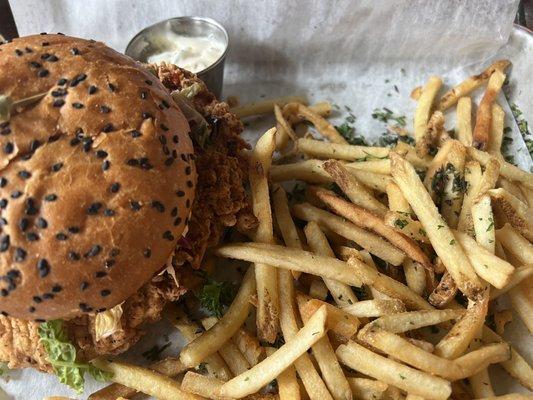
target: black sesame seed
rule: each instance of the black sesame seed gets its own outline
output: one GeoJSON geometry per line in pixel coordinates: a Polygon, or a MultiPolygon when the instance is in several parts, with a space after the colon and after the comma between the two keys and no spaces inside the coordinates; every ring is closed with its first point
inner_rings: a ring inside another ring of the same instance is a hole
{"type": "Polygon", "coordinates": [[[109,169],[110,165],[110,161],[106,160],[102,163],[102,169],[103,171],[107,171],[109,169]]]}
{"type": "Polygon", "coordinates": [[[190,175],[192,170],[190,166],[187,166],[185,169],[185,171],[186,175],[190,175]]]}
{"type": "Polygon", "coordinates": [[[102,129],[102,130],[104,133],[108,133],[114,130],[114,126],[110,123],[106,124],[102,129]]]}
{"type": "Polygon", "coordinates": [[[8,222],[5,218],[1,217],[0,218],[0,227],[3,227],[7,225],[8,223],[8,222]]]}
{"type": "Polygon", "coordinates": [[[57,293],[61,292],[62,291],[62,287],[59,285],[57,284],[52,287],[52,292],[57,293]]]}
{"type": "Polygon", "coordinates": [[[49,274],[50,270],[50,266],[47,260],[45,259],[40,259],[37,263],[37,268],[39,272],[40,277],[45,277],[49,274]]]}
{"type": "Polygon", "coordinates": [[[186,208],[190,208],[191,203],[190,199],[187,199],[186,202],[186,208]]]}
{"type": "Polygon", "coordinates": [[[98,88],[96,86],[92,85],[90,85],[88,91],[89,95],[91,95],[97,92],[98,88]]]}
{"type": "Polygon", "coordinates": [[[76,109],[80,109],[84,108],[84,105],[83,104],[78,102],[74,102],[73,104],[72,102],[72,107],[76,109]]]}
{"type": "Polygon", "coordinates": [[[144,91],[143,90],[140,94],[141,99],[145,100],[147,97],[147,92],[144,91]]]}
{"type": "Polygon", "coordinates": [[[27,252],[23,249],[19,247],[15,248],[15,256],[14,258],[15,262],[22,262],[26,258],[27,252]]]}
{"type": "Polygon", "coordinates": [[[51,44],[48,42],[42,42],[42,46],[45,47],[49,46],[51,44]]]}
{"type": "Polygon", "coordinates": [[[0,129],[0,135],[5,136],[9,135],[11,133],[11,129],[10,128],[6,126],[7,127],[3,127],[1,131],[0,129]]]}
{"type": "Polygon", "coordinates": [[[71,226],[66,229],[71,233],[75,234],[80,232],[80,228],[76,226],[71,226]]]}
{"type": "Polygon", "coordinates": [[[114,84],[110,83],[108,83],[108,88],[110,92],[115,92],[116,88],[114,84]]]}
{"type": "Polygon", "coordinates": [[[60,86],[61,86],[65,85],[68,81],[67,79],[63,78],[62,78],[58,80],[57,84],[60,86]]]}
{"type": "Polygon", "coordinates": [[[148,158],[144,157],[139,159],[139,162],[142,169],[149,170],[153,168],[153,167],[149,161],[148,158]]]}
{"type": "Polygon", "coordinates": [[[37,309],[33,306],[30,306],[28,309],[28,310],[30,313],[34,313],[36,310],[37,309]]]}
{"type": "Polygon", "coordinates": [[[77,253],[73,251],[70,251],[68,254],[68,258],[72,261],[78,261],[80,259],[80,255],[77,253]]]}
{"type": "Polygon", "coordinates": [[[43,69],[39,70],[38,74],[37,74],[39,78],[41,78],[45,77],[49,75],[49,71],[46,69],[43,69]]]}
{"type": "Polygon", "coordinates": [[[175,160],[176,159],[178,158],[178,154],[176,150],[174,149],[172,152],[172,156],[175,160]]]}
{"type": "Polygon", "coordinates": [[[163,152],[165,155],[169,155],[170,154],[170,150],[168,146],[164,145],[162,148],[163,152]]]}
{"type": "Polygon", "coordinates": [[[133,201],[130,201],[130,207],[133,211],[137,211],[141,209],[141,204],[139,202],[135,201],[131,200],[133,201]]]}
{"type": "Polygon", "coordinates": [[[165,208],[163,204],[159,201],[155,200],[151,203],[152,208],[156,209],[158,212],[163,213],[165,212],[165,208]]]}
{"type": "Polygon", "coordinates": [[[64,164],[61,162],[57,163],[52,166],[52,171],[54,172],[58,172],[62,168],[64,164]]]}
{"type": "Polygon", "coordinates": [[[166,167],[167,166],[171,166],[173,164],[174,160],[174,158],[170,157],[166,159],[164,163],[166,167]]]}
{"type": "Polygon", "coordinates": [[[30,147],[30,151],[34,152],[40,147],[41,143],[39,140],[33,140],[31,143],[30,147]]]}
{"type": "Polygon", "coordinates": [[[147,112],[143,112],[141,116],[142,116],[143,119],[148,119],[153,118],[153,115],[151,113],[147,112]]]}
{"type": "Polygon", "coordinates": [[[127,160],[126,164],[129,166],[138,166],[139,164],[139,160],[135,159],[131,159],[127,160]]]}
{"type": "Polygon", "coordinates": [[[174,237],[171,232],[167,230],[163,233],[162,237],[167,240],[172,241],[174,240],[174,237]]]}
{"type": "Polygon", "coordinates": [[[38,209],[35,205],[35,203],[34,199],[30,197],[31,198],[27,198],[25,202],[25,213],[28,215],[34,215],[38,213],[38,209]]]}
{"type": "Polygon", "coordinates": [[[165,100],[162,100],[162,104],[164,107],[168,109],[170,107],[169,103],[165,100]]]}
{"type": "Polygon", "coordinates": [[[132,138],[137,138],[142,136],[141,132],[140,132],[137,130],[133,130],[131,133],[132,138]]]}
{"type": "Polygon", "coordinates": [[[192,188],[194,186],[192,181],[188,180],[186,183],[186,185],[190,188],[192,188]]]}
{"type": "Polygon", "coordinates": [[[42,66],[39,62],[33,61],[32,61],[29,63],[31,67],[36,68],[41,68],[42,66]]]}
{"type": "Polygon", "coordinates": [[[101,105],[100,108],[100,112],[105,114],[110,112],[111,110],[111,108],[105,105],[101,105]]]}
{"type": "Polygon", "coordinates": [[[111,293],[111,291],[106,289],[105,289],[100,292],[100,293],[102,297],[106,297],[110,295],[111,293]]]}
{"type": "Polygon", "coordinates": [[[83,281],[80,285],[80,287],[81,291],[85,291],[89,286],[89,283],[85,281],[83,281]]]}
{"type": "Polygon", "coordinates": [[[151,86],[152,84],[153,86],[153,82],[150,80],[145,80],[145,82],[146,84],[151,86]]]}
{"type": "Polygon", "coordinates": [[[164,135],[160,135],[159,138],[160,143],[164,145],[167,144],[167,140],[165,136],[164,135]]]}
{"type": "Polygon", "coordinates": [[[105,217],[106,216],[113,216],[115,215],[115,211],[111,209],[105,209],[103,213],[105,217]]]}
{"type": "Polygon", "coordinates": [[[182,154],[180,155],[182,160],[185,162],[189,161],[188,160],[186,155],[184,154],[182,154]]]}
{"type": "Polygon", "coordinates": [[[92,146],[93,142],[91,138],[88,138],[84,139],[84,142],[82,146],[83,151],[87,153],[92,149],[92,146]]]}
{"type": "Polygon", "coordinates": [[[72,140],[71,138],[70,145],[72,146],[76,146],[76,145],[80,144],[81,141],[77,138],[73,138],[72,140]]]}
{"type": "Polygon", "coordinates": [[[111,184],[109,189],[111,193],[117,193],[120,189],[120,183],[116,182],[112,184],[111,184]]]}
{"type": "Polygon", "coordinates": [[[1,311],[0,314],[5,317],[9,316],[10,315],[6,312],[4,311],[1,311]]]}
{"type": "Polygon", "coordinates": [[[102,150],[97,150],[96,152],[96,156],[99,158],[105,158],[109,155],[108,154],[106,151],[102,150]]]}
{"type": "Polygon", "coordinates": [[[72,55],[78,55],[80,54],[79,50],[75,47],[73,49],[72,47],[70,51],[72,55]]]}
{"type": "Polygon", "coordinates": [[[47,60],[50,56],[51,58],[51,54],[49,53],[44,53],[41,55],[41,59],[43,60],[47,60]]]}
{"type": "Polygon", "coordinates": [[[36,303],[41,303],[42,301],[41,297],[37,296],[33,296],[33,301],[36,303]]]}
{"type": "Polygon", "coordinates": [[[53,107],[62,107],[65,103],[66,102],[62,99],[55,99],[53,103],[53,107]]]}
{"type": "Polygon", "coordinates": [[[99,245],[95,245],[83,256],[86,258],[97,256],[101,251],[102,247],[99,245]]]}
{"type": "Polygon", "coordinates": [[[17,191],[12,192],[11,194],[11,198],[15,199],[21,197],[23,193],[22,192],[17,190],[17,191]]]}
{"type": "Polygon", "coordinates": [[[23,179],[29,179],[31,177],[31,173],[25,170],[23,170],[18,172],[18,176],[23,179]]]}
{"type": "Polygon", "coordinates": [[[95,273],[95,277],[98,278],[102,278],[106,276],[107,276],[107,272],[105,271],[98,271],[95,273]]]}
{"type": "Polygon", "coordinates": [[[19,49],[15,49],[15,54],[18,56],[22,56],[24,54],[23,51],[22,51],[19,49]]]}
{"type": "Polygon", "coordinates": [[[146,258],[150,258],[151,256],[151,249],[148,248],[144,250],[143,253],[144,257],[146,258]]]}
{"type": "Polygon", "coordinates": [[[19,228],[21,231],[25,231],[28,227],[29,223],[29,220],[26,218],[21,218],[18,224],[19,228]]]}
{"type": "Polygon", "coordinates": [[[48,227],[48,223],[45,218],[39,217],[36,222],[36,226],[41,229],[46,229],[48,227]]]}
{"type": "Polygon", "coordinates": [[[174,207],[171,211],[171,216],[174,217],[176,216],[178,212],[178,208],[176,207],[174,207]]]}
{"type": "Polygon", "coordinates": [[[26,153],[28,154],[24,154],[21,158],[21,160],[26,161],[32,158],[33,154],[34,153],[26,153]]]}
{"type": "Polygon", "coordinates": [[[87,210],[87,214],[92,215],[96,215],[102,206],[102,203],[98,202],[95,202],[90,205],[87,210]]]}
{"type": "Polygon", "coordinates": [[[8,201],[8,200],[4,198],[5,199],[0,199],[0,209],[5,209],[7,207],[8,201]]]}
{"type": "Polygon", "coordinates": [[[50,55],[46,60],[46,61],[51,62],[56,62],[60,59],[55,55],[50,55]]]}
{"type": "Polygon", "coordinates": [[[160,124],[160,128],[164,131],[169,131],[169,128],[164,124],[160,124]]]}
{"type": "Polygon", "coordinates": [[[68,237],[65,233],[61,232],[60,232],[56,234],[56,239],[60,241],[64,241],[68,239],[68,237]]]}
{"type": "Polygon", "coordinates": [[[7,185],[8,181],[6,178],[2,177],[0,177],[0,188],[5,187],[7,185]]]}
{"type": "Polygon", "coordinates": [[[33,49],[29,48],[30,47],[25,47],[25,48],[26,53],[30,54],[33,53],[33,49]]]}
{"type": "Polygon", "coordinates": [[[33,242],[34,241],[38,241],[40,239],[39,235],[33,232],[28,232],[26,235],[26,239],[29,241],[33,242]]]}
{"type": "Polygon", "coordinates": [[[44,293],[42,296],[43,299],[53,299],[54,297],[55,296],[51,293],[44,293]]]}
{"type": "Polygon", "coordinates": [[[106,268],[110,268],[114,266],[116,262],[114,259],[109,259],[105,261],[105,266],[106,268]]]}
{"type": "Polygon", "coordinates": [[[9,291],[6,289],[4,288],[0,290],[0,296],[5,297],[9,295],[9,291]]]}
{"type": "Polygon", "coordinates": [[[82,312],[90,312],[94,309],[85,303],[79,303],[79,307],[82,312]]]}
{"type": "Polygon", "coordinates": [[[179,144],[179,139],[178,135],[173,135],[173,139],[172,137],[173,142],[177,144],[178,142],[179,144]]]}
{"type": "Polygon", "coordinates": [[[44,200],[48,202],[52,202],[56,201],[58,197],[56,196],[58,195],[53,194],[49,194],[44,197],[44,200]]]}
{"type": "Polygon", "coordinates": [[[13,143],[9,142],[5,144],[3,150],[5,154],[10,154],[14,151],[14,147],[13,143]]]}
{"type": "Polygon", "coordinates": [[[181,190],[180,190],[176,192],[176,195],[179,197],[183,197],[185,196],[185,192],[181,190]]]}
{"type": "Polygon", "coordinates": [[[182,220],[182,218],[178,217],[174,220],[174,226],[177,226],[181,224],[182,220]]]}
{"type": "Polygon", "coordinates": [[[87,75],[83,73],[78,75],[71,81],[70,85],[71,87],[75,87],[76,86],[87,78],[87,75]]]}

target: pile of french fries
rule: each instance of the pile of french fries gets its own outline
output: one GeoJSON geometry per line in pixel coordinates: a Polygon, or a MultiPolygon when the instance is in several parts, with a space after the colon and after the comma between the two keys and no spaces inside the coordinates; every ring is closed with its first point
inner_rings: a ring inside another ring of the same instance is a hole
{"type": "Polygon", "coordinates": [[[501,338],[511,314],[506,310],[494,313],[494,330],[485,324],[492,303],[505,294],[529,331],[533,333],[533,230],[531,212],[533,205],[533,175],[506,162],[501,154],[504,112],[495,99],[502,86],[509,62],[503,59],[439,97],[442,79],[431,76],[426,85],[412,92],[417,102],[413,132],[415,147],[401,141],[393,148],[349,145],[327,118],[332,108],[325,102],[308,107],[300,98],[281,99],[234,109],[240,117],[274,112],[278,126],[265,132],[249,155],[249,177],[254,213],[260,223],[254,232],[244,232],[250,241],[225,243],[216,250],[216,256],[250,262],[234,301],[221,319],[210,317],[197,324],[176,305],[166,309],[166,316],[188,342],[177,358],[167,358],[147,368],[100,359],[93,362],[99,368],[113,372],[115,383],[89,396],[94,400],[129,398],[138,391],[162,399],[256,399],[263,398],[329,400],[473,399],[488,398],[523,399],[532,396],[515,393],[496,397],[487,369],[491,364],[499,364],[526,389],[533,390],[533,369],[520,354],[501,338]],[[288,198],[285,188],[296,180],[306,184],[302,199],[288,198]],[[471,91],[485,84],[485,92],[472,122],[471,91]],[[456,139],[444,129],[444,118],[456,107],[456,139]],[[255,332],[244,325],[251,314],[255,319],[255,332]]]}

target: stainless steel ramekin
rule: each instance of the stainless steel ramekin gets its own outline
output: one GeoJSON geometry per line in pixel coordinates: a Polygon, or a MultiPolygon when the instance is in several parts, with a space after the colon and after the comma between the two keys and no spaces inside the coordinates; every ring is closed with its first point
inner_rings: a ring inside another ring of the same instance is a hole
{"type": "Polygon", "coordinates": [[[154,47],[153,42],[153,38],[157,35],[170,31],[180,35],[195,36],[205,36],[212,37],[216,40],[225,44],[225,50],[218,60],[208,67],[201,71],[197,72],[198,77],[204,81],[209,89],[218,97],[220,97],[222,90],[225,59],[229,48],[229,38],[226,30],[221,24],[214,20],[209,18],[184,16],[165,20],[157,23],[146,28],[139,32],[129,43],[126,48],[125,54],[140,62],[146,62],[148,57],[161,50],[154,47]]]}

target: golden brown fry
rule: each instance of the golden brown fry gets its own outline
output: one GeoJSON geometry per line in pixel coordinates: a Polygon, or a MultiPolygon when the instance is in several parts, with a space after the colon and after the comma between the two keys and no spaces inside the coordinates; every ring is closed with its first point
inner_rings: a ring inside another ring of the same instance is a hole
{"type": "Polygon", "coordinates": [[[429,303],[434,306],[438,308],[444,308],[455,296],[457,292],[457,287],[450,274],[446,271],[443,275],[437,287],[433,290],[428,299],[429,303]]]}
{"type": "Polygon", "coordinates": [[[372,322],[373,326],[377,326],[386,331],[394,333],[403,333],[411,330],[415,330],[427,326],[436,325],[454,319],[456,320],[460,318],[464,315],[465,311],[464,309],[450,309],[440,310],[430,309],[426,310],[414,311],[397,314],[383,316],[373,321],[372,322]]]}
{"type": "Polygon", "coordinates": [[[387,300],[381,299],[375,299],[373,300],[366,300],[342,307],[342,310],[359,318],[369,317],[379,317],[386,315],[394,314],[406,311],[404,304],[400,300],[394,299],[387,300]]]}
{"type": "Polygon", "coordinates": [[[348,144],[332,143],[329,142],[306,138],[301,138],[297,140],[298,150],[310,157],[315,157],[321,159],[333,159],[349,161],[354,161],[365,158],[376,159],[386,158],[391,150],[386,147],[379,147],[352,145],[348,144]]]}
{"type": "Polygon", "coordinates": [[[398,232],[412,239],[420,242],[429,244],[429,240],[426,233],[421,224],[420,221],[414,220],[411,218],[411,214],[409,212],[408,214],[391,211],[387,212],[384,218],[384,223],[388,226],[394,229],[398,232]]]}
{"type": "Polygon", "coordinates": [[[255,365],[264,357],[264,348],[260,345],[259,340],[245,329],[241,327],[235,334],[232,338],[233,341],[238,348],[245,357],[251,367],[255,365]]]}
{"type": "Polygon", "coordinates": [[[405,258],[404,253],[379,236],[363,229],[331,213],[313,206],[307,203],[294,205],[293,210],[294,215],[298,218],[307,221],[314,221],[327,233],[326,229],[330,230],[356,243],[373,254],[393,265],[400,265],[405,258]]]}
{"type": "Polygon", "coordinates": [[[472,145],[472,122],[471,118],[472,112],[472,102],[470,97],[461,97],[457,104],[457,120],[456,124],[457,130],[457,138],[463,145],[468,147],[472,145]]]}
{"type": "Polygon", "coordinates": [[[461,247],[456,242],[455,237],[438,212],[429,194],[424,187],[414,168],[399,156],[391,152],[391,159],[393,163],[393,177],[421,222],[436,252],[452,276],[459,289],[470,298],[475,299],[483,292],[483,285],[477,276],[473,268],[461,247]]]}
{"type": "Polygon", "coordinates": [[[485,150],[500,160],[502,158],[501,149],[503,139],[504,127],[505,113],[501,106],[495,102],[492,106],[491,114],[492,114],[491,122],[489,139],[485,150]]]}
{"type": "Polygon", "coordinates": [[[517,313],[528,329],[530,333],[533,333],[533,277],[530,276],[513,288],[509,290],[508,294],[514,309],[517,313]]]}
{"type": "Polygon", "coordinates": [[[497,189],[492,189],[487,192],[491,198],[503,212],[510,224],[514,227],[524,236],[529,240],[533,240],[533,230],[532,223],[533,219],[529,207],[523,202],[504,189],[501,188],[497,189]]]}
{"type": "Polygon", "coordinates": [[[390,175],[390,159],[383,159],[371,160],[373,159],[365,161],[359,161],[348,163],[344,166],[349,170],[353,171],[354,170],[364,172],[370,172],[383,175],[390,175]]]}
{"type": "Polygon", "coordinates": [[[501,289],[492,289],[490,295],[491,300],[496,298],[500,296],[519,284],[524,280],[532,275],[533,275],[533,265],[523,265],[518,267],[517,267],[511,277],[506,286],[501,289]]]}
{"type": "Polygon", "coordinates": [[[399,188],[394,182],[390,182],[387,186],[386,191],[388,199],[389,205],[390,210],[398,212],[404,214],[413,214],[409,204],[403,195],[403,194],[399,188]]]}
{"type": "Polygon", "coordinates": [[[304,105],[299,103],[297,110],[298,115],[302,117],[314,125],[318,132],[328,139],[334,143],[349,144],[340,133],[336,129],[333,125],[316,113],[304,105]]]}
{"type": "Polygon", "coordinates": [[[276,149],[281,150],[285,149],[289,138],[293,140],[296,143],[297,138],[295,133],[291,126],[287,121],[283,115],[281,109],[278,104],[274,104],[274,113],[277,123],[276,145],[276,149]]]}
{"type": "Polygon", "coordinates": [[[224,400],[215,394],[219,391],[222,386],[224,382],[215,378],[203,375],[197,373],[192,371],[188,371],[185,375],[182,381],[181,385],[181,389],[186,392],[190,393],[210,399],[215,400],[224,400]]]}
{"type": "Polygon", "coordinates": [[[471,208],[471,212],[476,240],[479,244],[492,253],[495,253],[495,223],[490,196],[486,194],[478,198],[471,208]]]}
{"type": "Polygon", "coordinates": [[[382,399],[385,391],[387,390],[388,386],[387,384],[379,381],[366,378],[361,378],[355,377],[353,378],[348,378],[349,383],[350,385],[355,399],[366,400],[378,400],[382,399]]]}
{"type": "Polygon", "coordinates": [[[442,80],[436,76],[431,76],[422,90],[422,92],[417,102],[417,106],[415,111],[414,124],[414,137],[417,144],[417,154],[422,157],[427,154],[427,148],[425,152],[421,146],[424,144],[427,131],[427,126],[431,113],[434,100],[442,84],[442,80]]]}
{"type": "Polygon", "coordinates": [[[529,205],[527,206],[531,206],[530,205],[522,190],[520,185],[505,178],[501,177],[498,181],[498,186],[504,189],[523,202],[529,205]]]}
{"type": "Polygon", "coordinates": [[[524,237],[511,225],[507,223],[501,228],[496,231],[496,237],[499,243],[501,243],[505,249],[509,253],[523,264],[533,264],[533,245],[524,237]]]}
{"type": "Polygon", "coordinates": [[[468,161],[465,165],[465,173],[466,191],[464,195],[461,209],[457,226],[457,230],[470,234],[472,237],[474,234],[473,223],[471,213],[471,207],[477,195],[482,175],[481,167],[477,161],[468,161]]]}
{"type": "Polygon", "coordinates": [[[484,150],[488,143],[491,126],[492,116],[492,107],[495,100],[501,89],[506,77],[504,73],[500,70],[495,70],[489,79],[486,90],[477,110],[475,127],[473,133],[473,147],[484,150]]]}
{"type": "Polygon", "coordinates": [[[352,202],[375,213],[380,216],[383,216],[387,211],[387,207],[377,200],[367,188],[363,185],[352,175],[349,172],[343,164],[336,160],[330,160],[323,163],[324,169],[352,202]]]}
{"type": "Polygon", "coordinates": [[[460,98],[467,95],[474,90],[486,82],[496,70],[503,72],[511,65],[511,61],[503,59],[495,62],[488,67],[481,73],[470,77],[453,88],[442,96],[438,108],[442,111],[444,111],[455,104],[458,100],[460,98]]]}
{"type": "Polygon", "coordinates": [[[405,252],[409,257],[423,265],[425,268],[432,269],[431,262],[425,253],[418,247],[416,243],[389,226],[385,224],[383,220],[370,212],[354,204],[351,204],[340,198],[330,191],[323,189],[317,189],[315,193],[324,203],[338,214],[351,221],[359,227],[371,230],[387,239],[393,244],[405,252]]]}
{"type": "Polygon", "coordinates": [[[403,267],[406,281],[408,287],[417,294],[422,296],[424,294],[426,287],[426,272],[425,268],[421,265],[410,259],[406,259],[403,263],[403,267]]]}

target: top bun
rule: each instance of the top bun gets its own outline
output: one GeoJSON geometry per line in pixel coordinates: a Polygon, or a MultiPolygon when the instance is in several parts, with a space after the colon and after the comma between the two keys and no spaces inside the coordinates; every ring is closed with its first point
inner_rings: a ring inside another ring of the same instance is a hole
{"type": "Polygon", "coordinates": [[[41,93],[47,94],[39,101],[13,112],[9,121],[0,122],[0,314],[38,321],[59,318],[68,319],[84,313],[100,311],[121,303],[160,271],[173,251],[187,224],[196,184],[193,148],[186,119],[159,80],[138,63],[100,43],[59,35],[37,35],[18,39],[0,46],[0,94],[16,101],[41,93]]]}

